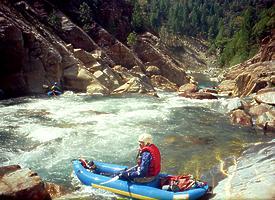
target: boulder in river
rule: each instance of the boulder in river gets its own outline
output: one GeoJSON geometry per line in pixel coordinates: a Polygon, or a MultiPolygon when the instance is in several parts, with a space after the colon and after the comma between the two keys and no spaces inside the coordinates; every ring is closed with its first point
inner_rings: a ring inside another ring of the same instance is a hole
{"type": "Polygon", "coordinates": [[[0,167],[0,199],[3,200],[51,200],[51,196],[50,195],[46,189],[44,182],[41,179],[36,173],[27,168],[25,168],[21,169],[21,167],[17,165],[12,165],[14,166],[8,166],[0,167]]]}
{"type": "Polygon", "coordinates": [[[251,116],[247,114],[244,110],[237,109],[237,110],[232,111],[231,115],[230,115],[232,123],[235,124],[240,124],[244,126],[252,126],[252,120],[251,116]]]}
{"type": "Polygon", "coordinates": [[[275,103],[275,88],[265,88],[267,89],[263,89],[257,92],[257,95],[255,97],[256,102],[260,103],[264,103],[266,104],[273,105],[274,107],[275,103]]]}

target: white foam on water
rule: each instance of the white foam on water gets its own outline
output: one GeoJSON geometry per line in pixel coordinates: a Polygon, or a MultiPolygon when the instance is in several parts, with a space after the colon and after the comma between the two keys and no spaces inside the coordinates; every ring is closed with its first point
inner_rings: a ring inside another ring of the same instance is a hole
{"type": "MultiPolygon", "coordinates": [[[[3,158],[8,157],[8,164],[21,164],[22,166],[31,167],[50,180],[65,180],[65,182],[71,182],[69,175],[72,171],[70,160],[82,156],[88,159],[92,159],[100,161],[126,165],[131,165],[135,163],[135,157],[138,146],[137,139],[139,134],[146,132],[151,133],[154,137],[156,144],[161,144],[165,146],[163,141],[169,134],[181,136],[187,133],[195,137],[203,136],[208,138],[210,131],[215,137],[216,130],[212,129],[212,121],[208,121],[202,117],[208,117],[208,114],[216,120],[222,115],[218,114],[228,112],[228,105],[232,100],[225,99],[213,100],[196,100],[188,99],[178,96],[174,93],[159,93],[160,98],[146,97],[125,97],[121,98],[113,97],[91,97],[86,95],[78,95],[71,93],[58,97],[42,99],[29,98],[27,103],[16,104],[5,107],[0,107],[0,112],[3,116],[0,120],[2,130],[7,130],[6,123],[15,127],[15,137],[23,137],[27,140],[21,145],[29,145],[32,147],[10,153],[8,151],[3,158]],[[198,136],[198,128],[203,134],[198,136]],[[192,129],[193,132],[189,133],[187,129],[192,129]],[[192,126],[192,123],[196,123],[196,127],[192,126]]],[[[81,186],[81,188],[78,192],[82,194],[81,197],[90,192],[94,192],[93,188],[81,186]]],[[[182,156],[185,148],[192,148],[184,145],[179,154],[171,156],[182,156]]],[[[169,151],[167,149],[163,149],[165,153],[169,151]]],[[[193,145],[199,149],[199,145],[193,145]]],[[[215,143],[217,138],[213,137],[215,143]]],[[[219,131],[223,131],[222,126],[219,131]]]]}
{"type": "Polygon", "coordinates": [[[22,133],[28,137],[34,140],[36,140],[42,143],[45,142],[47,142],[54,139],[63,137],[70,133],[73,130],[69,129],[59,128],[55,127],[45,126],[38,124],[26,124],[19,127],[21,128],[18,129],[20,133],[22,133]]]}

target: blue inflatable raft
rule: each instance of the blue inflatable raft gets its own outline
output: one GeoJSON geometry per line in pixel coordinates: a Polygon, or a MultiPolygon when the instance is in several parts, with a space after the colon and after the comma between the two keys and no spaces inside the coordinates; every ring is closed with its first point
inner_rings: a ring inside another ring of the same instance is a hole
{"type": "Polygon", "coordinates": [[[107,182],[113,178],[101,174],[113,174],[118,172],[127,168],[127,166],[118,165],[99,162],[94,161],[96,168],[93,172],[84,168],[79,160],[73,160],[73,168],[75,173],[78,178],[84,185],[91,186],[95,188],[99,188],[105,190],[121,195],[136,199],[153,200],[159,199],[162,200],[172,200],[187,199],[194,200],[199,198],[206,194],[208,190],[208,186],[207,184],[202,187],[188,190],[180,192],[175,192],[171,191],[163,190],[159,188],[160,184],[160,178],[162,177],[169,176],[166,174],[161,174],[153,181],[149,183],[144,184],[138,183],[133,183],[133,182],[120,179],[113,181],[107,182]]]}

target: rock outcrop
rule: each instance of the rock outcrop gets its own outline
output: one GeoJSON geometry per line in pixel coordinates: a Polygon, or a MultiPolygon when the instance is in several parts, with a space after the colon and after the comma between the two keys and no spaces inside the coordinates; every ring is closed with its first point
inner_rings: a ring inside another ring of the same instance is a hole
{"type": "Polygon", "coordinates": [[[21,169],[20,166],[7,166],[5,167],[1,167],[0,169],[1,173],[0,182],[0,199],[20,200],[24,199],[25,200],[51,200],[51,199],[50,195],[46,189],[46,188],[40,177],[34,172],[28,169],[21,169]]]}
{"type": "Polygon", "coordinates": [[[178,86],[180,86],[184,84],[189,83],[189,80],[184,70],[184,66],[180,64],[180,62],[174,59],[173,59],[161,49],[157,47],[157,43],[159,42],[159,39],[150,33],[145,33],[139,37],[138,41],[136,45],[134,45],[134,51],[143,62],[146,63],[146,66],[156,66],[159,68],[160,72],[159,72],[162,76],[167,78],[170,81],[174,83],[178,86]]]}
{"type": "Polygon", "coordinates": [[[230,96],[235,96],[244,97],[251,96],[250,100],[246,100],[247,105],[240,110],[231,112],[231,121],[235,123],[247,126],[252,126],[261,129],[265,132],[275,133],[275,116],[274,112],[275,108],[275,37],[275,31],[273,31],[272,35],[268,36],[262,40],[262,45],[258,53],[254,57],[247,61],[232,67],[224,76],[225,77],[221,84],[218,87],[220,93],[227,94],[230,96]]]}
{"type": "Polygon", "coordinates": [[[268,87],[274,87],[275,85],[275,31],[273,31],[273,34],[263,39],[261,47],[258,54],[257,54],[252,58],[240,64],[236,65],[229,69],[229,71],[224,75],[224,79],[219,87],[220,92],[230,92],[234,96],[238,96],[243,97],[255,93],[261,89],[268,87]]]}
{"type": "Polygon", "coordinates": [[[241,157],[237,160],[236,164],[230,167],[228,171],[228,177],[220,182],[214,189],[213,193],[216,195],[213,199],[263,199],[270,200],[275,198],[275,194],[273,186],[275,175],[273,170],[275,166],[274,158],[275,146],[275,142],[274,140],[268,143],[258,144],[251,147],[243,153],[241,157]]]}
{"type": "Polygon", "coordinates": [[[65,188],[59,185],[53,183],[43,182],[41,178],[38,175],[38,174],[27,168],[22,168],[18,165],[11,165],[9,166],[4,166],[0,167],[0,199],[3,200],[51,200],[52,198],[56,198],[61,196],[65,194],[66,192],[65,188]]]}
{"type": "Polygon", "coordinates": [[[157,37],[149,33],[140,36],[138,42],[135,47],[131,48],[124,44],[127,36],[130,30],[130,21],[125,18],[126,14],[131,12],[131,6],[125,6],[125,1],[115,1],[101,2],[99,6],[102,10],[94,14],[93,20],[89,23],[89,28],[86,32],[82,29],[83,25],[79,17],[78,11],[81,1],[74,1],[60,2],[40,0],[26,1],[13,0],[11,1],[1,1],[0,6],[0,57],[1,61],[0,74],[0,86],[1,94],[0,98],[33,94],[38,94],[45,93],[43,85],[50,85],[58,81],[64,90],[71,90],[77,92],[86,92],[92,94],[96,93],[109,94],[121,86],[134,77],[140,78],[140,74],[146,74],[146,66],[154,65],[160,70],[157,72],[149,73],[148,76],[158,75],[163,77],[162,80],[154,78],[154,87],[158,87],[165,90],[176,90],[176,87],[189,82],[182,64],[157,47],[158,39],[157,37]],[[128,70],[131,77],[125,78],[119,78],[122,74],[111,68],[120,65],[128,70]],[[115,35],[111,29],[107,31],[103,26],[109,27],[104,19],[108,19],[110,23],[117,23],[119,30],[115,31],[115,35]],[[106,11],[112,8],[118,10],[107,15],[106,11]],[[139,69],[137,74],[134,70],[139,69]],[[164,85],[164,80],[168,80],[164,85]]]}

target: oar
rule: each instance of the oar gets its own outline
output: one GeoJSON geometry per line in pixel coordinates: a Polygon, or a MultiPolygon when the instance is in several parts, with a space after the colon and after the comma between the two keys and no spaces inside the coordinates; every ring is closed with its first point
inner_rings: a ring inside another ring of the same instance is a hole
{"type": "MultiPolygon", "coordinates": [[[[122,174],[123,173],[121,173],[117,175],[111,179],[105,182],[101,183],[101,185],[105,184],[118,180],[122,174]]],[[[134,166],[126,170],[126,172],[128,172],[137,167],[139,166],[137,165],[134,166]]]]}

